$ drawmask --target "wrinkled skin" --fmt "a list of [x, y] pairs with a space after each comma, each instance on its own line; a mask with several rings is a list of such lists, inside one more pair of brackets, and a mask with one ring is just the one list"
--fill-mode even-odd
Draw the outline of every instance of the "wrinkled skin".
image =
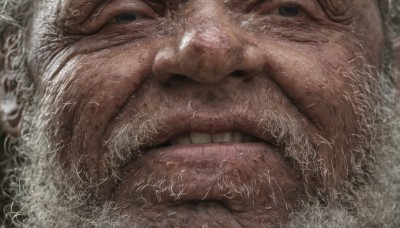
[[[37, 4], [31, 31], [29, 61], [37, 89], [37, 95], [52, 104], [51, 121], [54, 141], [64, 146], [58, 159], [66, 172], [78, 172], [81, 178], [102, 184], [88, 190], [93, 192], [93, 200], [100, 202], [111, 200], [123, 205], [123, 211], [141, 218], [151, 224], [162, 227], [200, 227], [206, 224], [212, 227], [257, 227], [284, 222], [292, 211], [298, 209], [302, 200], [306, 200], [306, 193], [314, 194], [326, 186], [337, 187], [348, 175], [347, 168], [350, 164], [349, 154], [358, 142], [352, 135], [359, 134], [357, 126], [358, 117], [354, 110], [355, 97], [348, 77], [343, 76], [350, 68], [357, 67], [358, 56], [362, 55], [365, 61], [378, 69], [382, 67], [384, 40], [378, 7], [374, 0], [306, 1], [203, 0], [175, 1], [159, 1], [119, 0], [102, 2], [93, 0], [67, 0], [60, 4], [50, 0]], [[299, 170], [301, 165], [283, 153], [268, 131], [259, 126], [256, 121], [263, 112], [273, 112], [280, 116], [289, 117], [301, 125], [303, 131], [316, 141], [318, 166], [326, 173], [307, 177]], [[109, 178], [112, 168], [106, 143], [116, 128], [133, 122], [137, 116], [147, 116], [162, 120], [164, 126], [154, 137], [155, 149], [145, 149], [142, 156], [133, 158], [118, 167], [118, 180]], [[263, 142], [188, 145], [184, 146], [159, 146], [183, 134], [194, 132], [216, 132], [237, 131], [257, 137]], [[139, 191], [133, 187], [150, 172], [156, 181], [166, 176], [173, 180], [172, 190], [157, 194], [154, 188], [145, 187]], [[248, 197], [235, 192], [228, 185], [219, 187], [225, 175], [245, 181], [255, 179]], [[298, 14], [286, 15], [280, 11], [280, 7], [298, 5]], [[256, 181], [258, 177], [266, 174], [274, 181]], [[120, 16], [131, 12], [141, 16], [136, 19]], [[178, 197], [170, 192], [182, 190], [184, 194]], [[43, 21], [50, 21], [50, 26], [43, 25]], [[320, 143], [320, 138], [330, 143]]]

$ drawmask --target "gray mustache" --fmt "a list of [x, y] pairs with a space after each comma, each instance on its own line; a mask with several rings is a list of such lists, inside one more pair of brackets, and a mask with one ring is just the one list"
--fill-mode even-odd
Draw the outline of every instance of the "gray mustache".
[[[255, 123], [275, 138], [278, 147], [284, 157], [289, 158], [293, 161], [293, 165], [297, 169], [301, 170], [305, 178], [316, 175], [320, 172], [321, 168], [319, 163], [316, 149], [317, 143], [314, 138], [302, 125], [299, 120], [285, 113], [279, 113], [276, 111], [264, 111], [253, 116], [257, 117], [249, 117], [251, 122]], [[140, 157], [144, 148], [148, 148], [154, 145], [158, 133], [163, 130], [167, 121], [164, 114], [162, 116], [160, 113], [151, 115], [138, 115], [129, 123], [116, 128], [113, 131], [105, 144], [108, 150], [108, 157], [110, 164], [113, 177], [118, 177], [118, 170], [134, 159]], [[327, 140], [319, 139], [318, 143], [327, 143]]]

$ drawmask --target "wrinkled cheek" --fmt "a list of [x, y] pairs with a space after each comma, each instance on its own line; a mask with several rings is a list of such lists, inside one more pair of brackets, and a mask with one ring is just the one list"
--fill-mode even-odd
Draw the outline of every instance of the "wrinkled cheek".
[[[296, 100], [297, 104], [305, 104], [303, 111], [317, 127], [321, 135], [321, 141], [318, 142], [319, 146], [319, 158], [323, 167], [326, 172], [322, 172], [329, 186], [336, 186], [348, 177], [352, 161], [354, 158], [353, 150], [358, 145], [357, 138], [360, 133], [358, 128], [361, 118], [357, 113], [357, 100], [351, 79], [343, 77], [348, 72], [342, 71], [338, 71], [333, 75], [331, 70], [329, 75], [328, 71], [322, 73], [323, 80], [327, 82], [325, 86], [318, 86], [303, 90], [307, 94], [304, 99]], [[310, 84], [314, 84], [318, 85], [318, 82], [310, 82]], [[352, 67], [346, 66], [347, 70]]]
[[56, 75], [52, 81], [42, 81], [45, 93], [44, 97], [49, 101], [46, 105], [50, 114], [52, 133], [51, 137], [58, 146], [62, 146], [60, 153], [60, 161], [67, 167], [77, 167], [89, 176], [95, 177], [99, 175], [100, 170], [104, 170], [104, 162], [102, 156], [105, 152], [102, 147], [104, 141], [103, 137], [109, 125], [124, 106], [127, 101], [135, 92], [142, 81], [148, 76], [150, 69], [150, 53], [137, 51], [133, 53], [113, 52], [108, 51], [98, 54], [78, 55], [72, 60]]
[[356, 67], [350, 61], [356, 58], [355, 54], [349, 52], [352, 49], [338, 46], [330, 47], [320, 47], [320, 50], [304, 46], [302, 50], [293, 51], [287, 50], [284, 44], [280, 48], [275, 50], [275, 54], [272, 60], [270, 55], [265, 57], [274, 64], [269, 65], [272, 79], [279, 87], [287, 98], [291, 100], [303, 117], [315, 127], [315, 131], [313, 134], [317, 139], [318, 147], [317, 160], [320, 161], [322, 182], [331, 186], [335, 186], [348, 176], [348, 168], [352, 159], [352, 151], [357, 144], [353, 135], [359, 134], [357, 127], [361, 117], [356, 113], [357, 100], [355, 95], [354, 82], [355, 73], [351, 70]]

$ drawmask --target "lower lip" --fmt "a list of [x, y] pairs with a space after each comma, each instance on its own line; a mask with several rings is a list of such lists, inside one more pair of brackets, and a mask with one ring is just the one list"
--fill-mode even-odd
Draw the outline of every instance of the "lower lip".
[[[225, 176], [234, 176], [246, 182], [258, 174], [267, 172], [278, 177], [293, 179], [296, 175], [294, 171], [276, 148], [263, 143], [236, 143], [232, 144], [200, 144], [165, 147], [149, 151], [123, 169], [122, 181], [116, 190], [116, 199], [130, 200], [142, 197], [149, 204], [173, 204], [197, 201], [218, 201], [223, 203], [229, 208], [236, 211], [244, 211], [252, 205], [247, 205], [249, 200], [236, 196], [229, 196], [231, 190], [222, 183]], [[256, 186], [260, 194], [268, 194], [264, 188]], [[162, 180], [168, 182], [163, 186]]]

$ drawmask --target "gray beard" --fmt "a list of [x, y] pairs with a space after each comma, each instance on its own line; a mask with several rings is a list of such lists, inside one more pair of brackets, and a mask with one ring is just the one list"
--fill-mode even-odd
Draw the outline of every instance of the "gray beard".
[[[375, 76], [369, 69], [362, 72], [350, 72], [348, 77], [353, 79], [355, 89], [361, 87], [362, 94], [358, 99], [358, 107], [373, 107], [373, 112], [365, 117], [359, 124], [362, 129], [372, 132], [373, 137], [363, 145], [356, 149], [369, 156], [365, 165], [371, 173], [367, 173], [368, 178], [360, 178], [364, 175], [356, 167], [352, 172], [355, 176], [347, 182], [342, 184], [342, 189], [336, 191], [333, 197], [323, 200], [316, 196], [303, 203], [303, 210], [293, 212], [288, 223], [280, 226], [290, 227], [400, 227], [400, 205], [400, 153], [398, 153], [400, 132], [399, 112], [400, 104], [397, 100], [394, 88], [387, 75]], [[25, 120], [25, 128], [30, 131], [17, 142], [15, 147], [19, 159], [10, 164], [9, 183], [9, 190], [13, 196], [13, 200], [20, 208], [16, 211], [12, 206], [8, 214], [14, 224], [32, 227], [121, 227], [125, 226], [134, 227], [145, 227], [145, 223], [141, 218], [123, 214], [115, 203], [111, 202], [101, 203], [89, 201], [84, 188], [94, 184], [82, 181], [62, 170], [57, 160], [58, 151], [63, 149], [52, 138], [47, 129], [51, 124], [44, 115], [45, 111], [38, 111], [39, 104], [48, 104], [40, 110], [49, 109], [51, 102], [33, 101], [30, 119]], [[373, 103], [371, 97], [378, 95], [379, 104]], [[367, 110], [358, 109], [360, 113]], [[372, 78], [379, 78], [378, 82]], [[265, 126], [268, 130], [272, 126]], [[361, 164], [353, 164], [357, 167]]]

